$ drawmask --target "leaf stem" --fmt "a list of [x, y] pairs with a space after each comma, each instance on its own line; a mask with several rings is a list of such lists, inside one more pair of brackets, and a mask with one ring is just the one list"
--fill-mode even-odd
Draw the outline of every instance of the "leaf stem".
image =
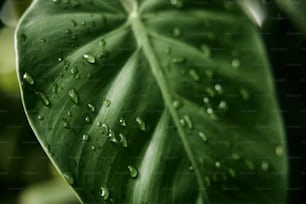
[[179, 135], [182, 141], [184, 148], [191, 163], [194, 168], [198, 183], [200, 191], [202, 195], [205, 202], [203, 203], [209, 203], [201, 173], [200, 171], [193, 152], [192, 151], [183, 127], [180, 125], [179, 116], [172, 104], [172, 100], [170, 87], [163, 73], [160, 65], [154, 51], [153, 50], [149, 39], [149, 35], [146, 30], [146, 29], [138, 15], [131, 14], [130, 18], [130, 22], [139, 47], [143, 49], [144, 53], [147, 58], [152, 70], [153, 74], [155, 77], [160, 88], [162, 95], [164, 99], [167, 110], [169, 111], [178, 130]]
[[127, 12], [128, 13], [130, 14], [135, 12], [136, 10], [137, 12], [137, 3], [133, 0], [120, 0], [120, 1], [124, 8]]

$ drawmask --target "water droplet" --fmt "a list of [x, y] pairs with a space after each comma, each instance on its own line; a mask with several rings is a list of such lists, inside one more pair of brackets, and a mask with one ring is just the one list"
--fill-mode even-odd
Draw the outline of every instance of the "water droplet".
[[78, 73], [79, 71], [77, 66], [73, 66], [70, 71], [71, 74], [75, 77]]
[[95, 112], [95, 106], [91, 104], [88, 104], [88, 108], [89, 108], [91, 112]]
[[41, 38], [40, 41], [40, 42], [44, 44], [48, 42], [47, 41], [45, 38]]
[[93, 145], [92, 144], [90, 148], [92, 151], [96, 151], [96, 147]]
[[146, 131], [146, 125], [144, 121], [139, 117], [138, 118], [137, 116], [136, 121], [138, 125], [140, 130], [145, 131]]
[[106, 187], [100, 187], [100, 196], [104, 199], [102, 200], [107, 200], [109, 197], [109, 189]]
[[92, 78], [92, 74], [90, 73], [87, 74], [87, 79], [91, 79]]
[[64, 74], [63, 72], [60, 72], [58, 75], [63, 78]]
[[234, 169], [230, 168], [228, 170], [229, 175], [233, 178], [236, 177], [236, 171]]
[[208, 97], [204, 97], [203, 100], [203, 101], [205, 104], [209, 104], [210, 101]]
[[203, 132], [199, 132], [198, 134], [200, 138], [201, 138], [203, 142], [207, 142], [207, 137]]
[[189, 167], [189, 171], [194, 171], [194, 169], [192, 165], [190, 166]]
[[176, 38], [177, 37], [181, 36], [181, 32], [180, 28], [177, 28], [177, 27], [173, 29], [173, 34]]
[[85, 119], [86, 122], [89, 123], [91, 122], [91, 119], [88, 115]]
[[111, 142], [116, 144], [119, 143], [116, 137], [116, 136], [115, 132], [110, 129], [108, 134], [108, 138], [109, 137]]
[[120, 133], [119, 135], [120, 139], [120, 144], [121, 142], [122, 146], [126, 148], [128, 146], [127, 143], [126, 136], [124, 134]]
[[124, 127], [128, 126], [127, 125], [126, 121], [122, 116], [119, 121], [120, 125]]
[[74, 183], [74, 179], [71, 173], [69, 172], [64, 172], [63, 175], [66, 181], [71, 185], [75, 184]]
[[211, 117], [211, 118], [215, 119], [216, 117], [215, 113], [213, 109], [214, 108], [208, 107], [206, 110], [206, 111]]
[[233, 153], [232, 155], [232, 159], [235, 160], [239, 160], [241, 158], [239, 154], [237, 153]]
[[191, 129], [193, 128], [193, 125], [191, 119], [189, 115], [184, 115], [183, 117], [185, 121], [188, 128]]
[[284, 151], [283, 152], [283, 147], [281, 146], [277, 146], [275, 150], [276, 155], [278, 156], [282, 156]]
[[102, 126], [102, 122], [101, 121], [97, 121], [97, 127], [101, 127]]
[[221, 163], [218, 161], [216, 161], [215, 164], [216, 168], [220, 168], [221, 167]]
[[65, 31], [65, 34], [69, 34], [68, 35], [72, 33], [72, 30], [70, 29], [65, 29], [64, 33]]
[[183, 104], [179, 101], [178, 100], [174, 100], [173, 103], [173, 105], [175, 109], [180, 109], [178, 108], [182, 107]]
[[228, 109], [227, 104], [223, 99], [222, 102], [221, 100], [218, 106], [220, 110], [225, 111]]
[[261, 169], [264, 171], [267, 171], [269, 169], [269, 165], [267, 161], [262, 161], [261, 165]]
[[201, 50], [205, 58], [206, 57], [210, 57], [210, 48], [209, 47], [205, 45], [201, 45]]
[[71, 89], [68, 93], [69, 96], [72, 102], [77, 105], [79, 104], [79, 96], [75, 89]]
[[37, 117], [38, 120], [43, 120], [44, 119], [42, 115], [39, 114]]
[[50, 102], [48, 98], [43, 92], [39, 91], [38, 92], [37, 90], [36, 95], [38, 95], [38, 96], [42, 102], [45, 106], [49, 106], [50, 104]]
[[68, 111], [67, 114], [67, 116], [71, 117], [72, 116], [72, 112], [70, 111]]
[[240, 90], [240, 94], [242, 98], [242, 99], [246, 101], [250, 99], [250, 97], [249, 93], [245, 88], [241, 88]]
[[52, 92], [55, 94], [57, 94], [58, 90], [58, 84], [54, 83], [56, 84], [53, 84], [52, 88]]
[[210, 95], [208, 96], [214, 97], [215, 96], [215, 92], [214, 89], [210, 88], [206, 88], [205, 91]]
[[189, 74], [194, 81], [200, 81], [200, 77], [197, 72], [193, 69], [191, 69], [190, 71], [189, 69]]
[[222, 94], [223, 93], [223, 89], [221, 85], [220, 84], [216, 84], [215, 87], [215, 89], [218, 94]]
[[83, 60], [84, 58], [88, 63], [93, 64], [97, 61], [96, 60], [94, 56], [90, 54], [84, 54], [83, 56]]
[[33, 78], [29, 73], [25, 72], [23, 76], [23, 80], [29, 84], [30, 85], [34, 85], [34, 79]]
[[180, 123], [184, 128], [186, 126], [186, 122], [184, 118], [182, 118], [180, 119]]
[[96, 149], [96, 148], [93, 144], [91, 147], [92, 152], [93, 151], [97, 150]]
[[177, 8], [181, 8], [185, 5], [184, 4], [182, 0], [170, 0], [170, 4], [175, 7]]
[[174, 57], [176, 58], [172, 58], [172, 63], [177, 64], [182, 64], [187, 60], [185, 58], [181, 57]]
[[182, 103], [180, 101], [176, 100], [174, 100], [173, 103], [174, 108], [177, 109], [181, 107], [182, 105]]
[[111, 100], [109, 99], [105, 99], [103, 103], [105, 107], [110, 107], [111, 103]]
[[245, 163], [248, 169], [252, 171], [253, 169], [254, 171], [254, 165], [252, 161], [248, 160], [246, 160]]
[[103, 130], [103, 134], [108, 134], [109, 132], [109, 128], [107, 124], [105, 123], [103, 123], [102, 126]]
[[128, 167], [129, 173], [131, 178], [136, 178], [138, 175], [138, 171], [137, 170], [134, 166], [130, 165]]
[[70, 129], [70, 125], [69, 122], [68, 122], [64, 120], [63, 123], [63, 127], [66, 129]]
[[82, 141], [88, 141], [90, 137], [88, 134], [83, 134], [82, 137]]
[[54, 2], [52, 3], [59, 4], [60, 2], [60, 0], [51, 0]]
[[240, 61], [238, 59], [233, 59], [232, 62], [233, 69], [234, 68], [236, 69], [240, 67]]

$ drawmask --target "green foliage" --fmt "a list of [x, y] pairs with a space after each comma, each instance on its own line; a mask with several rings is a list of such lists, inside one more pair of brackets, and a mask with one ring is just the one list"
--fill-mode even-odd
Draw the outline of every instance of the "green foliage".
[[295, 0], [275, 0], [276, 2], [280, 7], [284, 11], [291, 17], [291, 19], [301, 31], [303, 31], [304, 35], [306, 32], [306, 11], [305, 13], [306, 7], [306, 3], [305, 1]]
[[21, 21], [17, 32], [18, 70], [24, 104], [29, 121], [44, 149], [69, 183], [85, 203], [210, 203], [286, 203], [287, 173], [286, 150], [283, 130], [265, 51], [257, 30], [234, 1], [224, 1], [174, 0], [170, 1], [158, 0], [111, 0], [73, 0], [69, 1], [53, 0], [36, 0]]

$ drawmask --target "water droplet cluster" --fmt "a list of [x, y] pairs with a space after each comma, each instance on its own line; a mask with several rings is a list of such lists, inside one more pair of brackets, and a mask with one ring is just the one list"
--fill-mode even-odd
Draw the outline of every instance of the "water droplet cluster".
[[[174, 91], [171, 103], [179, 118], [178, 123], [190, 138], [208, 152], [216, 146], [215, 132], [209, 131], [205, 124], [212, 124], [216, 121], [224, 121], [232, 108], [232, 98], [236, 97], [244, 103], [252, 102], [252, 90], [237, 85], [228, 88], [228, 83], [223, 75], [217, 72], [215, 67], [212, 67], [209, 61], [216, 57], [217, 50], [211, 46], [211, 42], [216, 38], [216, 34], [207, 32], [203, 34], [206, 40], [193, 47], [205, 62], [199, 62], [177, 51], [176, 47], [170, 44], [161, 46], [163, 55], [168, 54], [167, 62], [162, 62], [164, 69], [180, 80], [173, 80], [169, 76], [169, 84]], [[106, 120], [104, 116], [100, 117], [100, 113], [111, 112], [118, 102], [113, 101], [112, 97], [102, 99], [98, 102], [81, 96], [84, 90], [81, 83], [75, 83], [76, 87], [66, 87], [62, 80], [55, 80], [50, 90], [41, 90], [37, 88], [41, 83], [41, 79], [34, 77], [36, 73], [24, 72], [22, 76], [23, 85], [33, 89], [35, 94], [45, 109], [50, 109], [53, 104], [60, 97], [60, 93], [64, 93], [71, 106], [71, 110], [67, 111], [61, 121], [62, 127], [68, 132], [75, 131], [81, 144], [86, 148], [90, 150], [90, 154], [97, 155], [102, 147], [96, 141], [98, 137], [107, 140], [107, 145], [112, 145], [123, 152], [127, 151], [132, 143], [127, 130], [136, 128], [140, 135], [150, 131], [150, 120], [145, 116], [118, 116], [115, 122]], [[242, 171], [268, 173], [274, 169], [269, 159], [263, 159], [259, 161], [253, 161], [233, 151], [228, 161], [219, 155], [205, 155], [198, 158], [195, 166], [187, 165], [188, 171], [193, 172], [199, 168], [207, 168], [209, 173], [204, 178], [205, 185], [208, 187], [219, 182], [237, 178]], [[55, 60], [58, 66], [62, 69], [55, 78], [64, 79], [69, 75], [69, 80], [74, 80], [87, 79], [88, 81], [95, 80], [96, 69], [100, 67], [100, 62], [107, 59], [113, 53], [106, 47], [107, 41], [103, 38], [96, 41], [97, 47], [91, 50], [84, 50], [77, 56], [65, 56], [59, 55]], [[76, 48], [79, 42], [78, 31], [79, 26], [87, 27], [89, 33], [96, 25], [98, 21], [87, 21], [69, 20], [70, 26], [65, 27], [61, 32], [65, 38], [69, 39], [69, 45]], [[226, 65], [232, 72], [243, 70], [244, 64], [239, 55], [234, 53], [229, 58]], [[181, 43], [185, 43], [189, 33], [183, 26], [178, 25], [173, 27], [169, 31], [171, 38], [182, 39]], [[74, 118], [81, 114], [76, 109], [83, 109], [81, 126], [90, 127], [94, 125], [97, 130], [98, 134], [94, 134], [90, 128], [84, 132], [77, 132]], [[82, 1], [49, 0], [55, 5], [59, 5], [66, 9], [78, 8], [82, 5]], [[126, 167], [125, 171], [131, 179], [136, 179], [143, 174], [137, 168], [137, 162], [130, 162]], [[111, 186], [104, 184], [99, 189], [99, 196], [104, 200], [111, 200]], [[169, 0], [169, 5], [175, 9], [183, 9], [189, 2], [184, 0]], [[70, 185], [75, 185], [73, 172], [67, 172], [63, 175]], [[234, 150], [229, 138], [222, 142], [225, 151]], [[279, 145], [274, 148], [275, 156], [280, 157], [284, 154], [284, 147]], [[198, 108], [196, 113], [186, 111], [190, 107], [190, 103], [194, 103]], [[41, 37], [40, 42], [42, 46], [51, 42], [49, 38]], [[41, 121], [47, 118], [43, 112], [37, 114], [37, 119]], [[23, 33], [20, 37], [23, 42], [29, 41], [27, 35]], [[199, 120], [199, 115], [206, 120]], [[218, 52], [222, 51], [221, 47]], [[189, 52], [188, 48], [185, 52]]]

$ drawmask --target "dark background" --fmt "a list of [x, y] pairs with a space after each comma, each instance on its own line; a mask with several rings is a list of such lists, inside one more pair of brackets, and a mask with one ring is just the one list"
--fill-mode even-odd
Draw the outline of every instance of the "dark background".
[[289, 204], [306, 204], [306, 133], [305, 129], [306, 121], [306, 40], [306, 34], [299, 31], [292, 23], [289, 18], [272, 4], [268, 5], [269, 17], [263, 29], [262, 33], [271, 62], [280, 105], [288, 141], [290, 180], [289, 189]]
[[[17, 203], [17, 200], [21, 192], [28, 187], [41, 182], [46, 181], [51, 178], [52, 175], [50, 169], [49, 160], [38, 143], [27, 122], [20, 98], [19, 92], [12, 90], [17, 90], [17, 79], [14, 80], [15, 72], [8, 74], [0, 74], [0, 80], [3, 80], [3, 77], [9, 77], [13, 76], [11, 82], [10, 86], [14, 86], [10, 90], [6, 91], [4, 87], [0, 87], [0, 204], [9, 203]], [[0, 21], [0, 29], [4, 28], [3, 22]], [[0, 0], [0, 9], [5, 1]]]
[[[289, 158], [290, 179], [289, 190], [289, 204], [306, 204], [306, 189], [306, 131], [305, 131], [306, 119], [306, 34], [299, 31], [292, 23], [288, 17], [277, 8], [273, 3], [267, 4], [269, 16], [261, 31], [262, 36], [266, 44], [267, 51], [271, 62], [280, 105], [287, 135]], [[23, 111], [19, 94], [6, 93], [0, 90], [0, 196], [0, 204], [5, 203], [16, 203], [19, 194], [25, 189], [35, 183], [49, 179], [51, 176], [49, 162], [28, 125]], [[0, 0], [0, 7], [5, 2]], [[4, 26], [0, 21], [0, 29]]]

